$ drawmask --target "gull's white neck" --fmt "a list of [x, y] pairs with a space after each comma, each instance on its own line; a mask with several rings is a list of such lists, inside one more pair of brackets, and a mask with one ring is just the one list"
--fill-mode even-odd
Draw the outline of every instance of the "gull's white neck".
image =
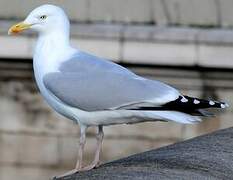
[[69, 35], [61, 31], [55, 31], [48, 34], [41, 34], [38, 39], [37, 42], [34, 53], [33, 60], [33, 66], [35, 78], [38, 86], [41, 92], [46, 91], [43, 82], [43, 78], [45, 74], [53, 72], [59, 72], [59, 68], [61, 63], [66, 60], [76, 52], [78, 51], [76, 50], [70, 46], [69, 41]]
[[70, 46], [69, 41], [69, 35], [64, 32], [60, 31], [56, 31], [46, 34], [41, 34], [38, 39], [34, 53], [33, 60], [33, 64], [36, 77], [37, 76], [42, 76], [47, 73], [52, 72], [57, 72], [59, 68], [59, 65], [65, 60], [69, 58], [72, 53], [75, 53], [75, 50]]
[[71, 56], [77, 51], [69, 45], [69, 36], [63, 34], [59, 32], [54, 32], [54, 33], [46, 35], [44, 34], [39, 36], [35, 50], [33, 58], [33, 66], [36, 82], [41, 93], [48, 103], [49, 104], [57, 111], [66, 116], [72, 119], [64, 106], [64, 104], [59, 101], [56, 100], [48, 91], [45, 86], [43, 82], [43, 78], [45, 74], [55, 72], [59, 72], [59, 67], [62, 62], [66, 60]]

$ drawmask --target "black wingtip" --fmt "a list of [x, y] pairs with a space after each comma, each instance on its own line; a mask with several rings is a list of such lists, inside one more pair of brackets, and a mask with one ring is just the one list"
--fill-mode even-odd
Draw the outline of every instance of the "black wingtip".
[[221, 103], [221, 108], [223, 108], [224, 109], [229, 107], [229, 104], [227, 103]]
[[179, 96], [176, 100], [169, 102], [161, 106], [157, 107], [140, 107], [133, 109], [129, 109], [132, 110], [138, 110], [149, 111], [164, 110], [177, 111], [187, 113], [193, 115], [207, 116], [211, 116], [214, 114], [208, 114], [208, 112], [206, 111], [203, 109], [216, 108], [224, 109], [230, 106], [226, 103], [224, 102], [215, 101], [211, 100], [207, 100], [196, 98], [191, 97], [187, 96]]
[[195, 106], [193, 107], [197, 109], [214, 108], [221, 108], [223, 109], [229, 107], [229, 104], [228, 104], [224, 102], [215, 101], [211, 100], [205, 100], [191, 97], [187, 96], [182, 96], [182, 98], [181, 97], [179, 98], [181, 102], [183, 101], [184, 102], [185, 100], [184, 101], [183, 99], [186, 99], [186, 101], [186, 103], [190, 106]]

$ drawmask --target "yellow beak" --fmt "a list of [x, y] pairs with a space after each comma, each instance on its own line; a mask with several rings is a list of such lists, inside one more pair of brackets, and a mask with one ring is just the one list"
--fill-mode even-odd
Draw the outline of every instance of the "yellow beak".
[[25, 30], [30, 28], [32, 25], [31, 24], [27, 24], [23, 22], [21, 22], [17, 24], [12, 26], [8, 31], [9, 36], [10, 35], [13, 34], [17, 34]]

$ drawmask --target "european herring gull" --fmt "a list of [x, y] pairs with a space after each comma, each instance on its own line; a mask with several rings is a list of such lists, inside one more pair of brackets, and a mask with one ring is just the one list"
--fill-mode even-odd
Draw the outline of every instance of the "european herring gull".
[[[53, 5], [42, 5], [32, 11], [24, 21], [11, 27], [8, 34], [16, 34], [27, 29], [31, 29], [35, 31], [39, 34], [33, 57], [33, 65], [36, 82], [42, 95], [47, 102], [54, 110], [68, 118], [78, 123], [80, 127], [80, 138], [78, 156], [78, 160], [75, 169], [66, 174], [66, 175], [80, 171], [89, 170], [99, 165], [99, 158], [104, 134], [103, 131], [103, 126], [118, 124], [130, 124], [148, 121], [174, 121], [180, 123], [192, 124], [201, 121], [199, 116], [206, 116], [210, 115], [203, 109], [210, 108], [224, 108], [228, 106], [226, 103], [205, 100], [182, 95], [178, 90], [162, 82], [147, 79], [139, 76], [119, 65], [74, 48], [70, 44], [70, 24], [66, 14], [61, 8]], [[82, 160], [84, 148], [86, 140], [86, 131], [89, 126], [94, 126], [98, 127], [97, 144], [94, 160], [88, 167], [82, 167]]]

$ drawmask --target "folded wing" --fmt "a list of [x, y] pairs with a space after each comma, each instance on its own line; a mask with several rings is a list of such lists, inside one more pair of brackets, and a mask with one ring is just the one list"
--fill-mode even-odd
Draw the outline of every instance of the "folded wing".
[[128, 109], [143, 106], [160, 106], [178, 98], [180, 94], [177, 90], [161, 82], [149, 80], [138, 76], [124, 68], [116, 64], [96, 59], [92, 56], [84, 54], [86, 55], [77, 55], [65, 63], [60, 66], [60, 72], [47, 73], [43, 78], [44, 84], [49, 91], [63, 102], [71, 106], [87, 111], [95, 111], [119, 109]]

